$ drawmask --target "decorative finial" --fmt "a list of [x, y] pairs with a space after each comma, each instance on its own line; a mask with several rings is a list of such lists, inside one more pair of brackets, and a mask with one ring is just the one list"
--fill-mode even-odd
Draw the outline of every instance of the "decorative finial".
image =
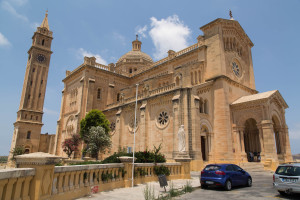
[[48, 15], [48, 10], [47, 8], [45, 16], [47, 17]]
[[136, 34], [136, 40], [138, 40], [138, 34]]
[[229, 12], [230, 20], [235, 20], [233, 18], [232, 11], [230, 9]]

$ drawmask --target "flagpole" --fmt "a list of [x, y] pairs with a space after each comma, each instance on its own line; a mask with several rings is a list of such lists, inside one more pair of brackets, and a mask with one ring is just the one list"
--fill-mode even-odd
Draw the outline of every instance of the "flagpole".
[[134, 136], [133, 151], [133, 155], [132, 170], [132, 187], [134, 187], [134, 164], [135, 158], [134, 160], [135, 156], [135, 140], [136, 124], [136, 120], [137, 110], [137, 106], [138, 90], [138, 85], [140, 84], [136, 84], [136, 97], [135, 108], [135, 112], [134, 127]]

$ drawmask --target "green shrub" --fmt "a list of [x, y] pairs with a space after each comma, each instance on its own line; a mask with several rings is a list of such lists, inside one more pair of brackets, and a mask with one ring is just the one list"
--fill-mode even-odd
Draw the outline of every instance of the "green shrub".
[[170, 174], [170, 170], [165, 166], [161, 165], [159, 166], [154, 166], [154, 173], [157, 175], [164, 175], [169, 176]]

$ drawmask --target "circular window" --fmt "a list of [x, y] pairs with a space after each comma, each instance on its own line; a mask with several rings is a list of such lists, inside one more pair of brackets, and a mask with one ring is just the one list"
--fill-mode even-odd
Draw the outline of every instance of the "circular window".
[[164, 111], [161, 111], [158, 115], [157, 117], [156, 124], [158, 128], [164, 128], [168, 125], [170, 120], [169, 121], [169, 116], [168, 112]]

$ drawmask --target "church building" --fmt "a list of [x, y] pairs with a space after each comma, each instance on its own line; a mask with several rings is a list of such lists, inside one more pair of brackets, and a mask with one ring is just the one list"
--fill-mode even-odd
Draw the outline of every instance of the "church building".
[[[251, 50], [254, 45], [237, 20], [219, 18], [199, 28], [204, 34], [198, 36], [194, 44], [180, 51], [169, 50], [167, 57], [154, 62], [150, 56], [142, 51], [142, 43], [137, 37], [132, 43], [132, 49], [119, 58], [117, 62], [104, 65], [96, 62], [96, 57], [84, 57], [84, 62], [79, 66], [71, 71], [66, 71], [66, 76], [63, 80], [64, 86], [62, 93], [61, 109], [57, 127], [57, 132], [54, 141], [55, 145], [53, 149], [49, 148], [48, 152], [61, 156], [66, 156], [62, 149], [62, 142], [73, 134], [79, 133], [80, 122], [90, 110], [95, 109], [101, 110], [110, 122], [112, 145], [111, 153], [123, 149], [133, 150], [134, 131], [136, 135], [135, 151], [141, 151], [162, 145], [161, 151], [166, 157], [168, 161], [173, 161], [177, 158], [190, 158], [192, 170], [201, 170], [206, 163], [231, 162], [236, 163], [247, 162], [249, 153], [260, 153], [262, 164], [276, 165], [283, 162], [292, 161], [288, 129], [285, 118], [285, 109], [289, 107], [278, 90], [269, 91], [260, 93], [256, 90]], [[50, 46], [52, 38], [52, 33], [47, 26], [41, 26], [32, 38], [43, 37], [39, 45], [35, 45], [35, 40], [29, 52], [34, 60], [26, 72], [21, 105], [16, 124], [29, 123], [40, 131], [42, 110], [47, 72], [51, 55]], [[136, 129], [134, 125], [136, 97], [137, 94], [137, 112]], [[30, 92], [30, 88], [37, 85], [41, 89]], [[20, 128], [25, 139], [27, 130]], [[38, 150], [33, 142], [31, 152]], [[77, 152], [74, 157], [81, 158], [81, 152]], [[30, 77], [36, 77], [32, 86]], [[32, 137], [34, 132], [32, 127]]]

